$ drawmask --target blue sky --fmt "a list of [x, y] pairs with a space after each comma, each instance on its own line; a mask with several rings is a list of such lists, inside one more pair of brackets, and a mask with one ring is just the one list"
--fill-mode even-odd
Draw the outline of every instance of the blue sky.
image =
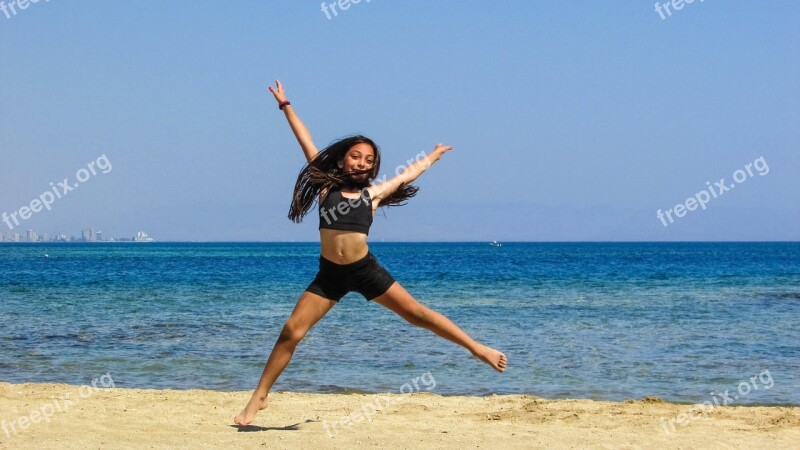
[[[160, 240], [317, 241], [316, 209], [298, 226], [287, 218], [294, 183], [305, 159], [266, 86], [280, 78], [293, 105], [321, 148], [339, 138], [361, 132], [381, 145], [384, 174], [440, 142], [456, 147], [417, 181], [420, 191], [407, 205], [377, 213], [370, 234], [371, 241], [798, 240], [800, 230], [800, 3], [789, 1], [696, 1], [662, 20], [651, 1], [452, 2], [364, 0], [328, 20], [318, 1], [163, 2], [41, 1], [8, 18], [0, 12], [0, 212], [15, 212], [104, 154], [114, 169], [93, 176], [45, 210], [34, 213], [13, 230], [76, 234], [91, 226], [109, 236], [129, 236], [142, 229]], [[761, 157], [770, 169], [766, 175], [753, 174], [729, 191], [664, 226], [655, 211], [671, 209], [723, 177], [731, 185], [734, 172]]]

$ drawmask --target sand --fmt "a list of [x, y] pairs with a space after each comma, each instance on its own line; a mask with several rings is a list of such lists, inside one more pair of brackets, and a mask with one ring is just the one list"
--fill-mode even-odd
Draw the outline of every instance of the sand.
[[395, 448], [722, 448], [800, 448], [800, 407], [762, 407], [730, 406], [708, 409], [679, 417], [692, 409], [692, 405], [671, 404], [655, 399], [612, 402], [586, 400], [550, 400], [528, 395], [502, 395], [483, 397], [442, 396], [424, 392], [409, 394], [316, 394], [273, 392], [269, 409], [260, 413], [251, 427], [233, 427], [232, 418], [248, 400], [250, 392], [223, 392], [192, 390], [151, 390], [80, 387], [60, 384], [0, 384], [0, 448], [324, 448], [382, 447]]

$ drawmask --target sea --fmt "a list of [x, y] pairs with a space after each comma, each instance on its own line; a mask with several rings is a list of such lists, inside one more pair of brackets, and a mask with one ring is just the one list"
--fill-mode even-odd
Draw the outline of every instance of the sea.
[[[375, 257], [415, 299], [448, 317], [476, 340], [506, 353], [509, 369], [501, 374], [471, 356], [465, 349], [404, 321], [396, 314], [354, 292], [347, 294], [308, 334], [272, 390], [323, 393], [399, 392], [417, 377], [435, 381], [424, 388], [440, 395], [528, 394], [546, 398], [574, 398], [620, 401], [656, 397], [681, 404], [712, 401], [740, 405], [800, 405], [800, 243], [607, 243], [455, 242], [389, 243], [369, 243]], [[4, 243], [0, 245], [0, 382], [47, 382], [86, 385], [106, 373], [118, 388], [252, 390], [287, 317], [318, 270], [319, 243]]]

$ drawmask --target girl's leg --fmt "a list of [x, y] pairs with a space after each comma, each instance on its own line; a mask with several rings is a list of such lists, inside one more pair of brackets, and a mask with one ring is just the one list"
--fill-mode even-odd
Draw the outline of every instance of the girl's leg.
[[472, 354], [500, 372], [504, 372], [507, 364], [507, 358], [503, 353], [476, 342], [455, 324], [443, 315], [424, 306], [411, 296], [399, 283], [395, 281], [385, 293], [373, 299], [373, 301], [395, 312], [413, 325], [425, 328], [444, 338], [462, 346], [469, 350]]
[[246, 406], [234, 419], [235, 423], [242, 425], [247, 425], [251, 423], [258, 411], [267, 408], [267, 396], [274, 383], [290, 361], [296, 347], [310, 329], [337, 303], [313, 293], [305, 291], [299, 299], [290, 317], [286, 322], [280, 335], [269, 357], [259, 382], [250, 400]]

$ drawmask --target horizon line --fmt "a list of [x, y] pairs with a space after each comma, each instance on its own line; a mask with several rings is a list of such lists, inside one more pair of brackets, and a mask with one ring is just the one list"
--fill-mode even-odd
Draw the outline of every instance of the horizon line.
[[[668, 240], [661, 241], [645, 240], [537, 240], [533, 241], [527, 240], [487, 241], [483, 240], [455, 241], [441, 241], [428, 240], [424, 241], [378, 241], [368, 242], [368, 244], [422, 243], [489, 243], [493, 242], [504, 243], [800, 243], [800, 240]], [[215, 243], [248, 244], [266, 243], [273, 244], [320, 244], [319, 240], [309, 241], [267, 241], [253, 240], [249, 241], [213, 240], [204, 241], [190, 240], [157, 240], [149, 242], [125, 241], [87, 241], [77, 240], [75, 241], [39, 241], [35, 242], [25, 241], [0, 241], [0, 244], [148, 244], [181, 243]]]

